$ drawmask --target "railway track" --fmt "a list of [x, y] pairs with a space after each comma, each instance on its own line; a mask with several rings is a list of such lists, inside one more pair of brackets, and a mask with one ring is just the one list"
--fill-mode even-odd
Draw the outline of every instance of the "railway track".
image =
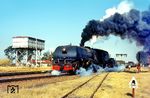
[[4, 73], [0, 73], [0, 77], [9, 76], [23, 75], [29, 75], [34, 74], [38, 74], [51, 73], [51, 69], [50, 71], [41, 71], [27, 72], [10, 72]]
[[46, 85], [55, 83], [64, 81], [71, 80], [79, 78], [79, 76], [77, 75], [72, 75], [64, 74], [57, 76], [52, 75], [48, 74], [50, 75], [41, 76], [37, 76], [27, 77], [29, 76], [25, 77], [22, 77], [22, 75], [18, 78], [19, 77], [15, 78], [17, 77], [8, 79], [7, 78], [5, 79], [0, 78], [0, 92], [4, 92], [8, 89], [6, 87], [9, 85], [15, 85], [15, 84], [19, 85], [19, 87], [20, 89], [25, 88], [29, 89], [39, 87], [46, 86]]
[[99, 84], [95, 90], [90, 97], [91, 98], [93, 98], [95, 94], [102, 85], [104, 81], [107, 77], [109, 74], [110, 73], [107, 73]]
[[[89, 82], [98, 76], [98, 74], [89, 79], [85, 82], [75, 88], [60, 98], [66, 98], [74, 92]], [[90, 97], [91, 98], [93, 98], [98, 89], [100, 88], [105, 80], [109, 74], [108, 72], [103, 78], [102, 81], [101, 80], [97, 87], [93, 92]]]
[[27, 75], [23, 75], [19, 76], [21, 75], [17, 76], [19, 75], [13, 76], [11, 76], [7, 77], [9, 76], [4, 77], [0, 77], [0, 83], [12, 82], [21, 81], [29, 80], [40, 79], [49, 78], [56, 77], [65, 76], [66, 75], [67, 76], [69, 74], [64, 74], [56, 76], [57, 75], [43, 74], [35, 74], [33, 75], [29, 74]]

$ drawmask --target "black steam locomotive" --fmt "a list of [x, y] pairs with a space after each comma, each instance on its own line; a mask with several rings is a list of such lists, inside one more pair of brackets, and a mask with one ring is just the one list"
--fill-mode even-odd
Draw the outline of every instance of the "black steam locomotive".
[[113, 67], [116, 63], [114, 59], [109, 57], [109, 56], [108, 52], [103, 50], [90, 48], [91, 47], [83, 47], [77, 46], [68, 45], [64, 46], [58, 46], [54, 52], [53, 55], [53, 64], [52, 68], [53, 70], [57, 70], [62, 72], [66, 72], [73, 73], [78, 69], [81, 67], [85, 68], [86, 70], [91, 64], [95, 64], [100, 66], [104, 68], [107, 66], [108, 67]]

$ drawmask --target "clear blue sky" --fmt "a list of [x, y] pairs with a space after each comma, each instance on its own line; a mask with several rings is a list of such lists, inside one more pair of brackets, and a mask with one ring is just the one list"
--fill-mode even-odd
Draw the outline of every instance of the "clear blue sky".
[[[0, 0], [0, 58], [4, 58], [4, 52], [3, 54], [4, 49], [11, 45], [12, 45], [12, 37], [21, 35], [30, 36], [40, 38], [46, 40], [46, 42], [45, 51], [50, 49], [51, 48], [55, 48], [59, 45], [64, 45], [72, 43], [74, 45], [79, 45], [81, 38], [81, 34], [82, 30], [85, 26], [89, 20], [94, 19], [98, 20], [104, 16], [105, 14], [105, 10], [114, 6], [116, 6], [123, 0]], [[128, 41], [117, 42], [120, 41], [119, 38], [112, 37], [107, 40], [107, 41], [103, 43], [103, 42], [96, 43], [94, 47], [102, 48], [103, 47], [111, 53], [123, 53], [122, 48], [115, 48], [116, 43], [116, 41], [118, 46], [125, 47], [129, 50], [129, 54], [134, 51], [134, 48], [130, 49], [133, 45], [126, 42]], [[147, 10], [150, 3], [150, 0], [131, 0], [134, 4], [135, 8], [142, 10]], [[105, 43], [108, 45], [101, 46]], [[131, 58], [132, 60], [132, 55]]]

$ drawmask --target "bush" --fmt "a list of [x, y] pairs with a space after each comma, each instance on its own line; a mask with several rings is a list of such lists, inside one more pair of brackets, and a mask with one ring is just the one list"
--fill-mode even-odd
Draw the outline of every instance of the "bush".
[[10, 60], [8, 59], [0, 59], [0, 66], [11, 66], [12, 65]]

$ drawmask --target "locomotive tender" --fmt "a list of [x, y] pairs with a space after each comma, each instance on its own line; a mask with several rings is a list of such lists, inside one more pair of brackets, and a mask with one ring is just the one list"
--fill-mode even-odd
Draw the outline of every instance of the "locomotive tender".
[[53, 55], [53, 61], [52, 70], [57, 70], [62, 72], [75, 73], [75, 71], [81, 67], [85, 68], [86, 70], [91, 64], [95, 64], [100, 66], [104, 68], [107, 66], [108, 67], [113, 67], [115, 64], [115, 60], [112, 58], [110, 58], [108, 52], [103, 50], [90, 48], [91, 47], [84, 47], [68, 45], [64, 45], [66, 46], [58, 46], [54, 52]]

